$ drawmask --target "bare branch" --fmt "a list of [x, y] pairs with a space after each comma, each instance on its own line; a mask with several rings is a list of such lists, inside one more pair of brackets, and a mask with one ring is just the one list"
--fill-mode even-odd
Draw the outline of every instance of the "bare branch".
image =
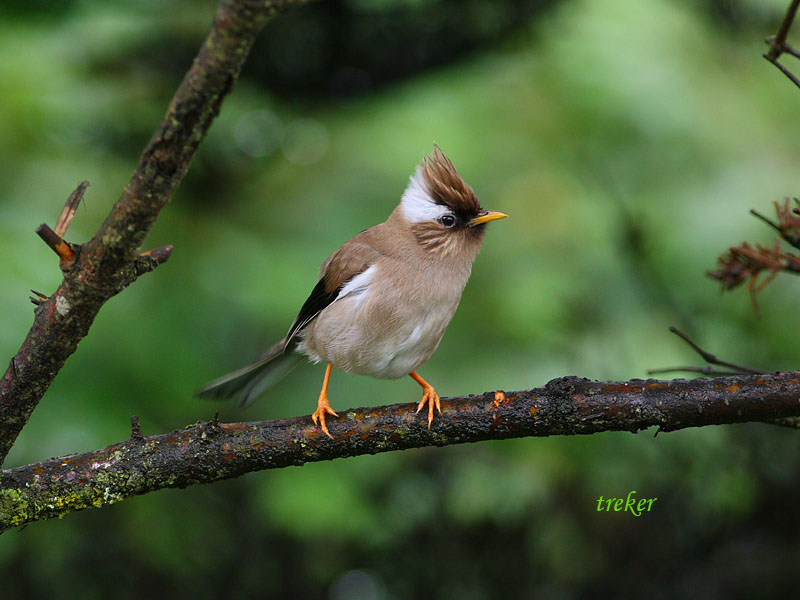
[[770, 45], [769, 56], [771, 60], [779, 57], [785, 50], [787, 36], [790, 28], [794, 20], [797, 11], [800, 4], [800, 0], [792, 0], [788, 8], [777, 34], [773, 37], [768, 38], [766, 42]]
[[248, 472], [345, 457], [413, 448], [530, 436], [589, 434], [605, 431], [638, 431], [655, 425], [661, 432], [715, 424], [767, 421], [800, 414], [800, 372], [707, 379], [660, 381], [595, 382], [575, 377], [557, 378], [541, 388], [515, 392], [490, 392], [477, 396], [442, 399], [442, 412], [428, 432], [425, 419], [415, 416], [416, 403], [340, 411], [340, 417], [328, 421], [333, 439], [328, 438], [306, 416], [267, 422], [219, 424], [216, 419], [169, 433], [140, 438], [135, 427], [131, 439], [89, 453], [67, 456], [0, 472], [0, 530], [89, 508], [115, 503], [129, 497], [165, 488], [177, 488], [236, 477]]
[[782, 64], [775, 59], [771, 59], [768, 54], [763, 54], [762, 56], [777, 67], [794, 85], [800, 88], [800, 80], [795, 76]]
[[730, 371], [724, 372], [711, 369], [692, 367], [678, 367], [653, 370], [649, 370], [647, 374], [653, 374], [657, 372], [682, 371], [686, 371], [699, 372], [711, 375], [755, 374], [765, 374], [766, 371], [740, 365], [719, 359], [717, 356], [703, 349], [686, 334], [675, 327], [671, 326], [669, 331], [681, 338], [698, 354], [709, 364], [728, 368]]
[[725, 376], [737, 374], [737, 371], [728, 370], [724, 371], [716, 369], [711, 366], [706, 366], [702, 367], [686, 365], [686, 366], [665, 367], [650, 369], [646, 370], [648, 375], [652, 375], [683, 372], [690, 373], [696, 373], [711, 376]]
[[[720, 360], [714, 355], [704, 350], [687, 335], [674, 327], [670, 327], [669, 330], [680, 337], [710, 365], [704, 367], [690, 366], [683, 366], [652, 369], [647, 370], [648, 375], [681, 372], [690, 372], [704, 374], [712, 377], [729, 376], [739, 374], [767, 374], [765, 371]], [[800, 419], [796, 417], [786, 417], [769, 421], [770, 423], [781, 426], [793, 428], [800, 428]], [[725, 367], [730, 370], [717, 370], [712, 365]]]
[[798, 58], [798, 52], [793, 48], [787, 44], [786, 39], [790, 28], [795, 18], [797, 10], [800, 5], [800, 0], [792, 0], [788, 8], [779, 30], [777, 34], [773, 37], [768, 37], [765, 41], [769, 46], [768, 52], [762, 55], [767, 60], [773, 64], [793, 82], [796, 86], [800, 88], [800, 82], [785, 66], [778, 62], [778, 59], [782, 53], [787, 53]]
[[[139, 255], [140, 247], [162, 209], [168, 202], [187, 170], [198, 145], [218, 113], [223, 99], [230, 91], [258, 33], [269, 18], [278, 11], [306, 0], [222, 0], [209, 33], [198, 54], [175, 94], [162, 121], [144, 151], [135, 172], [105, 221], [89, 242], [80, 246], [66, 244], [58, 233], [45, 226], [39, 232], [60, 256], [64, 279], [56, 292], [36, 307], [34, 322], [24, 342], [0, 382], [0, 464], [53, 379], [88, 331], [102, 305], [144, 273], [168, 259], [170, 247]], [[63, 232], [74, 214], [73, 209], [65, 209], [56, 230]]]
[[756, 217], [774, 229], [779, 233], [781, 233], [781, 229], [780, 226], [765, 216], [754, 209], [750, 210], [751, 215]]

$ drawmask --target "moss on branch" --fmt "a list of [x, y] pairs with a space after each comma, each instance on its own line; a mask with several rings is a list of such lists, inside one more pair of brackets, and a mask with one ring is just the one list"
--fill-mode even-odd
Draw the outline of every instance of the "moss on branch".
[[422, 447], [531, 436], [590, 434], [606, 431], [637, 431], [655, 426], [660, 431], [752, 421], [772, 421], [800, 413], [800, 371], [770, 374], [687, 380], [635, 380], [623, 382], [595, 382], [575, 377], [555, 379], [543, 387], [514, 392], [491, 392], [476, 396], [442, 399], [442, 412], [428, 432], [425, 419], [415, 414], [416, 404], [404, 404], [342, 411], [339, 418], [328, 421], [333, 439], [326, 437], [307, 416], [267, 422], [220, 424], [213, 420], [168, 433], [145, 437], [134, 434], [130, 439], [89, 453], [72, 455], [3, 471], [0, 475], [0, 531], [37, 520], [60, 517], [74, 511], [115, 503], [126, 498], [165, 488], [178, 488], [235, 477], [249, 472], [346, 457]]

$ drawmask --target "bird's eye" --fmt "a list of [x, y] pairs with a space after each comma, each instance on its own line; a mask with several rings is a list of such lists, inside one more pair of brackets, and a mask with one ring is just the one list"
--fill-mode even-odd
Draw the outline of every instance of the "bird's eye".
[[449, 213], [440, 217], [440, 223], [447, 228], [452, 228], [456, 223], [456, 219], [454, 215]]

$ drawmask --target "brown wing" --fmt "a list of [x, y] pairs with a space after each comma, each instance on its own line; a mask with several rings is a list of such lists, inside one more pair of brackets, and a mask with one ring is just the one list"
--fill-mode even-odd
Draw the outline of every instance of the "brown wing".
[[348, 281], [368, 268], [381, 256], [381, 252], [372, 244], [378, 225], [362, 232], [342, 245], [338, 250], [328, 257], [321, 267], [320, 278], [289, 330], [285, 340], [285, 347], [289, 348], [297, 334], [323, 310], [337, 299], [341, 290]]

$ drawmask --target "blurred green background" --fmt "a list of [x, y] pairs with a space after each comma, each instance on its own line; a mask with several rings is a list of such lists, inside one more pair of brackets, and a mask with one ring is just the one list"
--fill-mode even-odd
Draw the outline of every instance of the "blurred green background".
[[[192, 399], [198, 385], [248, 361], [283, 335], [312, 287], [321, 261], [349, 237], [389, 215], [420, 157], [438, 143], [487, 205], [512, 217], [491, 227], [457, 314], [437, 353], [421, 371], [444, 396], [528, 388], [568, 374], [604, 379], [644, 377], [648, 368], [700, 361], [667, 327], [676, 325], [728, 360], [769, 369], [795, 369], [800, 353], [795, 324], [798, 281], [780, 276], [760, 297], [763, 316], [757, 319], [744, 290], [725, 295], [703, 274], [727, 246], [744, 241], [771, 243], [773, 233], [746, 213], [798, 192], [800, 92], [761, 57], [764, 37], [777, 31], [787, 0], [551, 0], [545, 1], [339, 0], [295, 9], [269, 24], [173, 201], [164, 211], [146, 245], [175, 244], [171, 260], [110, 301], [40, 404], [7, 461], [12, 466], [104, 446], [129, 436], [130, 415], [138, 414], [145, 434], [166, 432], [220, 412], [225, 421], [269, 419], [311, 413], [321, 384], [322, 366], [303, 366], [247, 411]], [[0, 537], [1, 598], [394, 598], [782, 597], [795, 593], [800, 547], [795, 509], [800, 492], [798, 433], [750, 423], [663, 434], [610, 433], [586, 437], [515, 440], [370, 456], [265, 472], [209, 486], [170, 490], [15, 530]], [[82, 243], [97, 229], [119, 194], [211, 22], [214, 1], [158, 1], [0, 2], [0, 248], [3, 253], [1, 354], [13, 356], [31, 324], [30, 288], [51, 294], [61, 280], [55, 256], [32, 232], [43, 220], [53, 225], [66, 197], [82, 178], [92, 183], [67, 238]], [[419, 388], [412, 380], [378, 381], [336, 372], [329, 391], [334, 408], [418, 400]], [[597, 499], [632, 492], [658, 500], [646, 515], [597, 512]]]

